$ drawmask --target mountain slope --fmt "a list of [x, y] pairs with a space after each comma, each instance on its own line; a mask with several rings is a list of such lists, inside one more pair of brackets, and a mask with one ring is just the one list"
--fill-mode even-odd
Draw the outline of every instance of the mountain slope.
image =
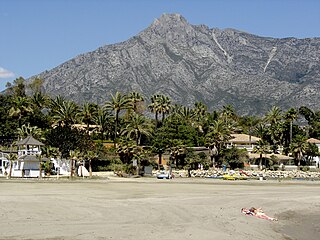
[[118, 91], [125, 93], [132, 91], [138, 91], [149, 97], [157, 92], [170, 96], [173, 102], [191, 106], [196, 101], [202, 101], [208, 105], [210, 109], [216, 109], [228, 104], [234, 105], [238, 112], [244, 114], [257, 114], [265, 112], [273, 105], [277, 105], [285, 109], [289, 107], [296, 107], [304, 105], [317, 110], [320, 103], [320, 38], [299, 39], [293, 38], [280, 39], [261, 37], [231, 29], [220, 30], [215, 28], [211, 29], [204, 25], [195, 26], [190, 24], [179, 14], [165, 14], [153, 22], [148, 28], [126, 41], [121, 43], [103, 46], [94, 51], [80, 55], [49, 71], [44, 72], [34, 77], [43, 78], [45, 91], [50, 95], [61, 95], [79, 102], [88, 101], [102, 103], [109, 99], [109, 94]]

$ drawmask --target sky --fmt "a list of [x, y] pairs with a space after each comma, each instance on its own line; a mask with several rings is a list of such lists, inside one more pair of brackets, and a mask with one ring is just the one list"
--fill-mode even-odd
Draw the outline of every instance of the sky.
[[0, 0], [0, 91], [4, 90], [7, 82], [11, 82], [20, 76], [26, 79], [32, 76], [53, 68], [80, 54], [94, 50], [104, 45], [124, 41], [147, 28], [153, 21], [164, 13], [178, 13], [185, 17], [190, 24], [204, 24], [211, 28], [232, 28], [262, 36], [278, 38], [291, 37], [301, 38], [320, 37], [320, 0]]

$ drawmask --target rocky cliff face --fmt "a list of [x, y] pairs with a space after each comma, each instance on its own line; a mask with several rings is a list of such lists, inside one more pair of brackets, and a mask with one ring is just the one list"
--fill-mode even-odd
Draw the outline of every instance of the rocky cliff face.
[[79, 102], [88, 101], [102, 103], [109, 99], [110, 93], [137, 91], [149, 97], [157, 93], [168, 95], [174, 103], [192, 106], [195, 101], [203, 101], [212, 110], [231, 103], [240, 114], [259, 114], [269, 110], [272, 105], [278, 105], [284, 109], [304, 105], [314, 109], [319, 109], [320, 99], [320, 38], [311, 38], [305, 39], [287, 38], [281, 39], [261, 37], [232, 29], [210, 29], [204, 25], [190, 25], [180, 14], [165, 14], [153, 22], [148, 28], [126, 41], [121, 43], [103, 46], [92, 52], [82, 54], [49, 71], [44, 72], [36, 76], [45, 79], [44, 88], [49, 95], [61, 95]]

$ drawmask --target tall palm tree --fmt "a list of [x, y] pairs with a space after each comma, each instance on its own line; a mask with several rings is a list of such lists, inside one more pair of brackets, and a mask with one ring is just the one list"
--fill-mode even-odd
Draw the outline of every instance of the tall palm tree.
[[194, 110], [188, 107], [183, 106], [180, 108], [179, 109], [177, 114], [179, 118], [183, 121], [187, 122], [188, 124], [192, 125], [196, 119], [196, 114]]
[[209, 126], [209, 130], [206, 136], [206, 144], [209, 148], [212, 153], [211, 155], [211, 159], [213, 163], [213, 166], [215, 166], [215, 162], [216, 158], [218, 158], [223, 146], [226, 144], [231, 137], [231, 130], [229, 125], [224, 121], [225, 120], [220, 118], [218, 119], [213, 121], [211, 125]]
[[262, 170], [262, 164], [263, 154], [267, 154], [269, 151], [269, 146], [267, 142], [263, 140], [259, 140], [257, 143], [257, 144], [253, 150], [254, 153], [258, 153], [259, 155], [259, 169]]
[[293, 132], [292, 134], [293, 128], [293, 121], [297, 119], [297, 117], [298, 113], [296, 109], [292, 108], [291, 108], [285, 113], [284, 118], [285, 120], [290, 122], [290, 127], [289, 140], [289, 144], [293, 143], [292, 142], [292, 138], [293, 136], [292, 137]]
[[276, 106], [273, 106], [271, 110], [267, 113], [265, 117], [265, 121], [269, 124], [269, 132], [270, 134], [273, 151], [276, 152], [277, 149], [279, 144], [281, 143], [283, 137], [283, 133], [282, 129], [283, 125], [283, 122], [281, 122], [283, 116], [280, 108]]
[[273, 125], [279, 122], [282, 118], [282, 112], [280, 108], [276, 106], [273, 106], [270, 111], [266, 114], [265, 119], [269, 124]]
[[241, 118], [240, 123], [242, 127], [242, 130], [244, 130], [244, 132], [248, 133], [249, 137], [249, 142], [251, 142], [251, 138], [254, 128], [258, 126], [258, 124], [260, 121], [260, 119], [255, 116], [245, 116]]
[[75, 174], [75, 162], [81, 158], [82, 157], [82, 153], [80, 151], [76, 150], [74, 151], [70, 151], [70, 155], [69, 153], [71, 161], [70, 166], [71, 167], [70, 172], [70, 177], [72, 178]]
[[97, 154], [93, 151], [87, 151], [85, 154], [85, 160], [86, 158], [89, 162], [89, 175], [91, 179], [92, 176], [92, 161], [98, 159], [98, 154]]
[[109, 111], [108, 111], [104, 109], [98, 109], [97, 113], [94, 117], [93, 119], [94, 123], [98, 125], [99, 126], [99, 130], [101, 135], [101, 139], [102, 141], [104, 140], [104, 136], [106, 132], [110, 132], [112, 131], [113, 123], [111, 120], [112, 118], [112, 116]]
[[41, 110], [49, 104], [49, 100], [47, 96], [46, 96], [40, 92], [36, 92], [31, 98], [31, 102], [35, 109], [37, 109], [41, 111]]
[[198, 128], [201, 131], [199, 132], [203, 132], [203, 130], [205, 123], [208, 118], [208, 110], [206, 105], [201, 102], [196, 102], [195, 105], [194, 112], [196, 117]]
[[79, 108], [77, 104], [72, 101], [66, 100], [60, 97], [56, 97], [58, 98], [52, 100], [50, 105], [51, 107], [51, 114], [53, 115], [54, 123], [60, 125], [58, 126], [64, 125], [69, 126], [77, 121], [77, 115], [79, 111]]
[[128, 96], [132, 103], [133, 108], [131, 109], [136, 113], [142, 113], [140, 112], [144, 110], [140, 108], [142, 108], [142, 104], [144, 101], [144, 97], [138, 92], [133, 92], [129, 93], [129, 96]]
[[158, 100], [158, 109], [161, 114], [162, 112], [162, 119], [161, 121], [163, 122], [165, 118], [165, 115], [169, 113], [172, 107], [171, 104], [171, 99], [170, 101], [169, 97], [162, 95], [161, 94], [159, 98], [158, 96], [157, 102]]
[[301, 136], [297, 138], [296, 137], [294, 142], [290, 144], [290, 151], [293, 155], [297, 161], [297, 165], [300, 166], [301, 162], [302, 159], [304, 154], [307, 150], [309, 146], [304, 137]]
[[120, 92], [116, 92], [115, 96], [114, 97], [111, 93], [111, 101], [107, 101], [104, 106], [105, 109], [108, 110], [113, 110], [114, 112], [115, 118], [114, 137], [114, 147], [116, 147], [117, 139], [117, 133], [118, 129], [117, 129], [119, 121], [119, 114], [121, 110], [129, 109], [132, 108], [132, 102], [126, 95], [122, 95]]
[[141, 115], [134, 113], [131, 117], [128, 124], [127, 124], [123, 134], [127, 135], [128, 138], [134, 138], [137, 145], [139, 146], [141, 143], [141, 139], [142, 135], [149, 136], [151, 135], [152, 127], [151, 123], [148, 120], [148, 119]]
[[7, 179], [10, 179], [12, 175], [13, 162], [18, 159], [18, 155], [13, 153], [9, 153], [6, 157], [10, 162], [9, 174], [7, 175]]
[[158, 99], [160, 95], [155, 95], [151, 96], [151, 103], [152, 104], [148, 105], [148, 107], [151, 112], [155, 114], [156, 126], [157, 127], [159, 122], [158, 118], [159, 110], [159, 103]]
[[97, 105], [92, 103], [84, 103], [79, 113], [78, 112], [78, 116], [83, 123], [86, 124], [86, 129], [89, 134], [89, 127], [90, 123], [93, 123], [93, 120], [97, 112]]

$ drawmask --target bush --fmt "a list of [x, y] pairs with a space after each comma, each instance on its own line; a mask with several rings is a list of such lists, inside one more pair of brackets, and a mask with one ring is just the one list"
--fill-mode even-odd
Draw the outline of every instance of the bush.
[[300, 170], [306, 172], [310, 170], [310, 167], [308, 166], [300, 166]]

